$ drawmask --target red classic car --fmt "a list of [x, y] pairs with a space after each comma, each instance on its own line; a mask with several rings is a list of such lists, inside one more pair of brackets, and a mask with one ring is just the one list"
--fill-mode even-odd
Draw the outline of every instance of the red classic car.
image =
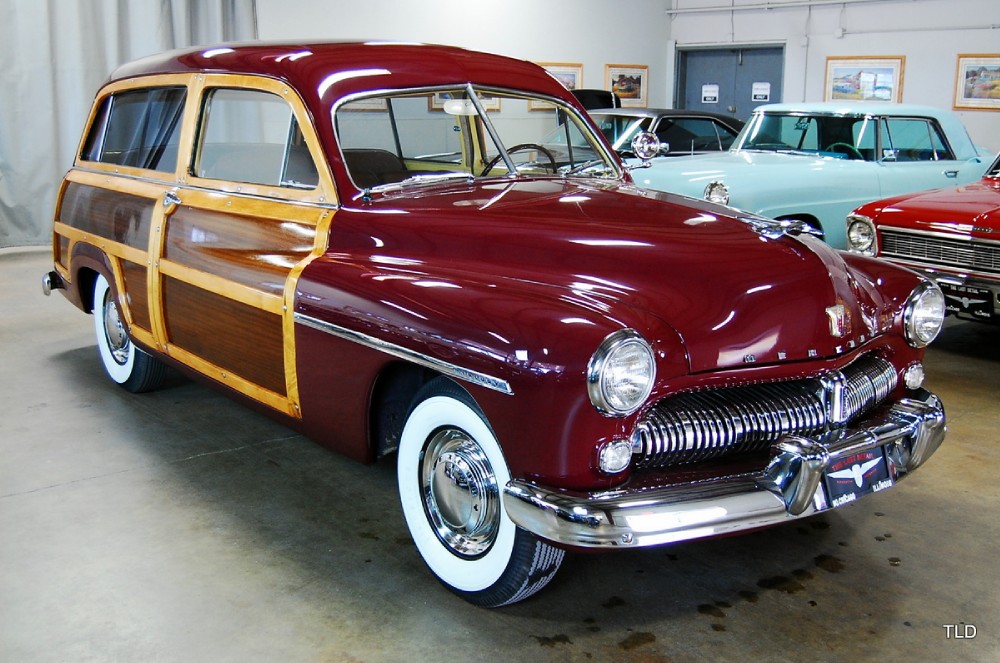
[[889, 198], [858, 207], [847, 219], [849, 245], [852, 251], [864, 255], [877, 256], [921, 272], [936, 281], [945, 295], [947, 311], [959, 317], [1000, 324], [1000, 156], [980, 181], [972, 184]]
[[[522, 61], [446, 47], [382, 43], [222, 45], [151, 57], [119, 68], [98, 93], [73, 165], [60, 189], [54, 224], [54, 268], [42, 282], [94, 317], [100, 356], [111, 379], [133, 392], [155, 387], [167, 363], [253, 404], [331, 448], [365, 462], [394, 457], [403, 512], [418, 552], [445, 586], [477, 605], [498, 606], [526, 598], [551, 580], [567, 549], [650, 546], [768, 526], [827, 510], [889, 487], [922, 464], [944, 439], [944, 410], [936, 397], [922, 388], [921, 358], [944, 318], [942, 294], [931, 281], [885, 262], [835, 251], [790, 222], [780, 223], [702, 201], [639, 189], [575, 98], [541, 68]], [[555, 145], [541, 145], [557, 126], [566, 138]]]

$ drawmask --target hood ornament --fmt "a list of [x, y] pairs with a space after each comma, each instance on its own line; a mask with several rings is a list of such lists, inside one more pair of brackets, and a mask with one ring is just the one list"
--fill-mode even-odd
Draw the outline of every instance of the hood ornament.
[[755, 215], [749, 215], [744, 213], [737, 216], [737, 219], [750, 226], [752, 230], [769, 239], [778, 239], [785, 235], [792, 235], [809, 234], [819, 237], [822, 233], [802, 220], [792, 219], [777, 220]]

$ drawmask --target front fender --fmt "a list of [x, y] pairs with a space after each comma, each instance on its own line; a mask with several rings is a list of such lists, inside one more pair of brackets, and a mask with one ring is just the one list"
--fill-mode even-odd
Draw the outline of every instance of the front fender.
[[[451, 376], [466, 387], [484, 410], [504, 449], [513, 476], [529, 478], [568, 488], [600, 488], [622, 481], [625, 476], [605, 477], [596, 472], [596, 448], [603, 442], [630, 434], [636, 417], [614, 418], [600, 415], [589, 402], [586, 380], [587, 363], [602, 340], [611, 332], [626, 327], [634, 328], [653, 345], [662, 374], [683, 374], [688, 364], [677, 334], [659, 319], [622, 302], [563, 287], [449, 270], [423, 271], [327, 254], [310, 264], [299, 280], [295, 309], [296, 319], [321, 329], [326, 324], [342, 346], [344, 341], [356, 345], [350, 364], [333, 370], [351, 370], [351, 365], [365, 366], [374, 381], [380, 354], [385, 363], [402, 359]], [[311, 371], [310, 358], [298, 357], [299, 370]], [[342, 382], [330, 378], [327, 388], [336, 390]], [[372, 387], [354, 383], [355, 390]]]

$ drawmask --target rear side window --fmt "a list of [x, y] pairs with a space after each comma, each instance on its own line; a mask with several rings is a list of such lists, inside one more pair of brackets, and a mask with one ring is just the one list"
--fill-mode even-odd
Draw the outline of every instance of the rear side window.
[[318, 182], [318, 174], [290, 105], [278, 95], [256, 90], [219, 88], [211, 91], [206, 95], [202, 113], [199, 147], [194, 174], [201, 177], [273, 186], [308, 189], [315, 188]]
[[954, 159], [939, 127], [931, 121], [920, 118], [885, 118], [881, 126], [882, 156], [884, 160], [899, 161], [919, 161], [950, 160]]
[[167, 172], [175, 172], [180, 130], [186, 94], [185, 87], [158, 87], [126, 91], [109, 96], [103, 100], [86, 139], [81, 160]]
[[699, 118], [664, 118], [657, 127], [656, 133], [661, 142], [669, 144], [671, 152], [683, 152], [687, 150], [724, 150], [730, 148], [737, 134], [725, 126], [709, 119]]

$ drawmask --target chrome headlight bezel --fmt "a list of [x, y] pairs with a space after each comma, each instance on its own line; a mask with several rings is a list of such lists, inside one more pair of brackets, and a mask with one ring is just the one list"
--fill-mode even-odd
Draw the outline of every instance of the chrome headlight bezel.
[[941, 330], [946, 314], [946, 304], [944, 296], [939, 287], [931, 281], [923, 281], [915, 288], [907, 299], [903, 313], [903, 324], [906, 340], [912, 347], [921, 348], [925, 347], [935, 339]]
[[655, 384], [656, 370], [655, 356], [649, 343], [637, 331], [630, 329], [622, 329], [609, 334], [600, 344], [588, 363], [587, 372], [587, 382], [588, 394], [595, 409], [606, 416], [623, 417], [632, 414], [646, 402]]
[[877, 236], [875, 226], [871, 219], [865, 216], [850, 214], [846, 220], [846, 235], [850, 251], [859, 254], [873, 256], [877, 254]]
[[705, 187], [703, 196], [707, 201], [723, 205], [729, 205], [730, 193], [728, 188], [724, 182], [716, 180], [711, 182]]

